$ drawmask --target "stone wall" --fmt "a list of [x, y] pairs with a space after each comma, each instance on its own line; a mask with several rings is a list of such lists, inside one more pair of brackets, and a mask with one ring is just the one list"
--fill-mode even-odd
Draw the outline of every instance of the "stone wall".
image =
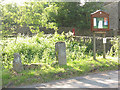
[[[75, 28], [74, 26], [75, 30], [75, 35], [78, 36], [92, 36], [93, 34], [90, 29], [83, 29]], [[24, 34], [27, 35], [25, 34], [31, 35], [35, 35], [33, 34], [32, 33], [29, 29], [28, 27], [21, 27], [23, 28], [19, 28], [17, 32], [18, 33]], [[68, 33], [70, 30], [72, 32], [73, 27], [63, 27], [59, 27], [57, 32], [60, 34], [63, 33], [61, 32]], [[41, 26], [40, 31], [43, 31], [45, 35], [46, 34], [54, 34], [55, 32], [55, 30], [53, 29], [49, 29], [42, 27]], [[107, 31], [106, 36], [109, 37], [114, 37], [115, 33], [115, 31], [113, 30], [109, 30], [111, 31]], [[99, 34], [98, 36], [103, 36]]]
[[[114, 30], [116, 33], [116, 35], [118, 31], [119, 32], [120, 32], [120, 1], [118, 2], [114, 2], [103, 7], [105, 7], [105, 13], [106, 11], [109, 15], [110, 23], [110, 29]], [[119, 34], [119, 33], [118, 33], [118, 34]]]
[[116, 2], [109, 4], [105, 6], [105, 13], [106, 11], [109, 15], [110, 23], [110, 29], [114, 29], [118, 30], [118, 3]]
[[[103, 53], [103, 41], [102, 37], [97, 37], [96, 35], [96, 52], [100, 54]], [[106, 49], [106, 53], [110, 52], [112, 46], [111, 41], [113, 38], [108, 38], [107, 36]], [[90, 40], [91, 38], [93, 44], [93, 37], [86, 37], [76, 36], [78, 37], [74, 37], [79, 43], [81, 38], [85, 41], [83, 42]], [[93, 47], [92, 46], [92, 48], [93, 48]]]
[[120, 2], [119, 0], [118, 7], [118, 27], [120, 31]]

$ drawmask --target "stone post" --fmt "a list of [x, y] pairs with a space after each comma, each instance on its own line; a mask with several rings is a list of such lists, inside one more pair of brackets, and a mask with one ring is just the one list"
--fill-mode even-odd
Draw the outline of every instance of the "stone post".
[[22, 64], [20, 55], [18, 53], [14, 53], [13, 68], [13, 70], [16, 70], [14, 71], [19, 72], [23, 70], [23, 65]]
[[56, 59], [57, 60], [59, 65], [66, 65], [67, 62], [66, 57], [66, 47], [65, 42], [57, 42], [55, 45], [55, 47]]

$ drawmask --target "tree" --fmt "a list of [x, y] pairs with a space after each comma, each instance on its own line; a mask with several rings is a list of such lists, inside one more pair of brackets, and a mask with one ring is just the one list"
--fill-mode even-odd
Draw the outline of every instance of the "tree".
[[42, 25], [45, 27], [50, 28], [54, 28], [52, 29], [57, 30], [57, 26], [58, 27], [56, 19], [58, 14], [58, 8], [60, 7], [56, 7], [58, 6], [54, 3], [51, 4], [47, 7], [45, 8], [42, 14]]
[[89, 2], [87, 2], [84, 6], [80, 6], [80, 3], [78, 2], [61, 2], [63, 3], [58, 2], [56, 3], [59, 8], [58, 10], [58, 14], [56, 18], [56, 22], [59, 26], [60, 28], [61, 26], [64, 27], [62, 26], [69, 27], [74, 27], [87, 28], [85, 27], [89, 28], [90, 26], [90, 14], [94, 12], [99, 9], [103, 9], [100, 7], [104, 4], [103, 3]]
[[18, 28], [18, 22], [17, 24], [18, 14], [17, 13], [19, 10], [16, 4], [8, 4], [4, 5], [1, 5], [1, 13], [2, 27], [2, 32], [3, 36], [5, 34], [10, 34], [11, 32], [12, 31], [13, 31]]
[[74, 27], [85, 28], [89, 28], [90, 26], [90, 14], [95, 11], [99, 9], [101, 9], [102, 3], [98, 3], [88, 2], [83, 6], [82, 5], [81, 7], [79, 2], [50, 2], [52, 3], [44, 2], [25, 2], [23, 6], [19, 6], [15, 4], [12, 4], [0, 5], [3, 8], [1, 9], [2, 15], [2, 25], [3, 33], [13, 32], [19, 28], [19, 27], [23, 27], [25, 26], [29, 27], [31, 31], [39, 32], [40, 27], [52, 28], [55, 30], [57, 30], [57, 27]]
[[32, 32], [37, 31], [38, 31], [40, 26], [42, 26], [42, 13], [44, 9], [44, 4], [46, 3], [34, 2], [26, 2], [24, 6], [20, 6], [19, 9], [20, 7], [19, 16], [20, 14], [20, 19], [17, 21], [19, 22], [21, 27], [26, 26], [30, 28]]

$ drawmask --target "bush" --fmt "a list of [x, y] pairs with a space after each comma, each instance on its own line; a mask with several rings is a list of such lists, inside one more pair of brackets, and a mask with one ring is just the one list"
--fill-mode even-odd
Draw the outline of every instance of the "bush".
[[[38, 35], [31, 37], [29, 37], [25, 36], [27, 37], [18, 36], [16, 43], [15, 42], [14, 40], [9, 40], [9, 41], [5, 47], [2, 54], [3, 60], [2, 58], [3, 64], [3, 66], [6, 68], [12, 68], [12, 62], [14, 58], [13, 55], [15, 53], [19, 53], [21, 56], [22, 63], [26, 64], [35, 63], [43, 63], [50, 64], [50, 65], [56, 60], [55, 53], [55, 43], [59, 41], [64, 41], [66, 44], [67, 60], [68, 62], [76, 60], [80, 60], [80, 58], [84, 58], [89, 56], [87, 56], [88, 53], [89, 54], [91, 42], [90, 41], [86, 42], [88, 45], [82, 45], [75, 40], [74, 39], [71, 35], [67, 35], [69, 36], [67, 38], [70, 38], [68, 39], [66, 39], [66, 35], [65, 36], [64, 31], [62, 34], [58, 34], [56, 33], [53, 35], [46, 35], [42, 33], [36, 34]], [[82, 40], [81, 38], [81, 42], [83, 42]], [[87, 52], [87, 54], [85, 53]]]
[[118, 56], [118, 38], [116, 37], [115, 36], [113, 40], [111, 40], [112, 45], [109, 55], [112, 56]]

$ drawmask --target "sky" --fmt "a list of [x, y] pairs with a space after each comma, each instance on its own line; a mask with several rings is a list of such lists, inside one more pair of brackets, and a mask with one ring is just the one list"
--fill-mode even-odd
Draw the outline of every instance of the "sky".
[[24, 2], [29, 1], [31, 0], [1, 0], [0, 1], [2, 1], [2, 4], [15, 3], [17, 3], [19, 5], [23, 5]]
[[[33, 0], [0, 0], [1, 1], [2, 1], [2, 4], [11, 3], [17, 3], [18, 5], [22, 5], [24, 2], [33, 1]], [[72, 2], [76, 1], [78, 1], [76, 2], [81, 1], [82, 4], [84, 4], [84, 0], [55, 0], [59, 2], [60, 1], [66, 2], [67, 1], [71, 1]], [[41, 0], [44, 1], [56, 1], [54, 0]], [[38, 1], [42, 1], [40, 0], [35, 0]]]
[[[108, 2], [113, 1], [111, 2], [116, 1], [120, 1], [120, 0], [36, 0], [37, 1], [54, 1], [61, 2], [59, 1], [66, 2], [70, 2], [68, 1], [73, 2], [77, 2], [81, 1], [82, 4], [80, 5], [84, 5], [85, 3], [85, 1], [89, 2], [89, 1], [94, 2], [98, 2], [98, 1], [102, 2], [106, 2], [110, 1]], [[17, 3], [19, 5], [23, 5], [24, 2], [32, 1], [34, 0], [0, 0], [1, 1], [3, 1], [2, 4], [11, 3]]]

